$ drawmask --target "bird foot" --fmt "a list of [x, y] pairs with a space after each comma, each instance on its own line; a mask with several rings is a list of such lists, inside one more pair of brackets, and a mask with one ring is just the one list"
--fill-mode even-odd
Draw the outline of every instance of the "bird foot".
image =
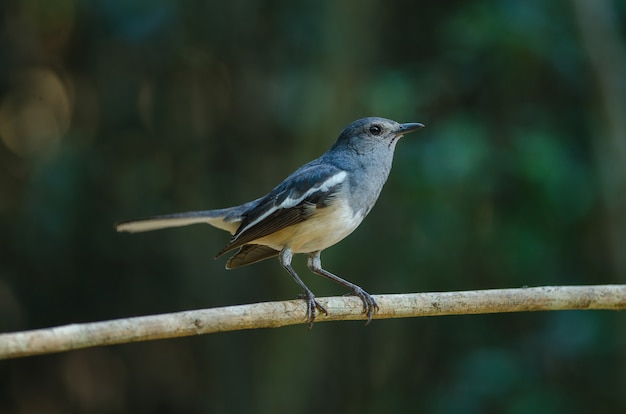
[[312, 292], [308, 292], [300, 295], [298, 297], [305, 300], [307, 304], [307, 309], [306, 318], [308, 325], [309, 332], [312, 328], [318, 311], [325, 315], [329, 315], [327, 309], [318, 302]]
[[357, 286], [354, 288], [352, 293], [349, 294], [357, 296], [363, 301], [363, 313], [367, 315], [367, 321], [365, 325], [371, 324], [373, 314], [380, 310], [378, 305], [372, 296], [361, 288]]

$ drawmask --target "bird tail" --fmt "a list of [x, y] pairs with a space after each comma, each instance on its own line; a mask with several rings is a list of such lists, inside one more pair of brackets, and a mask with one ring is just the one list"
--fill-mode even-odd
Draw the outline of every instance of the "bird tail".
[[239, 207], [215, 210], [196, 211], [148, 217], [123, 221], [115, 224], [115, 227], [118, 232], [132, 232], [130, 233], [142, 232], [168, 228], [185, 226], [200, 223], [205, 223], [224, 230], [229, 231], [232, 235], [237, 229], [241, 221], [240, 215], [234, 210]]

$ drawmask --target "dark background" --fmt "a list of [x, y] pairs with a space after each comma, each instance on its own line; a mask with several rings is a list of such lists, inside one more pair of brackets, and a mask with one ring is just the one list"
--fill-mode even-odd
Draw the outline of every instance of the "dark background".
[[[231, 206], [262, 195], [300, 165], [325, 151], [347, 123], [370, 114], [428, 126], [400, 140], [393, 170], [377, 206], [357, 231], [324, 254], [325, 267], [377, 294], [568, 284], [626, 283], [626, 3], [608, 0], [386, 1], [128, 1], [28, 0], [0, 2], [0, 331], [4, 332], [175, 311], [295, 298], [299, 289], [274, 259], [228, 273], [214, 255], [227, 241], [229, 235], [205, 225], [132, 235], [114, 233], [113, 222], [137, 216]], [[626, 316], [612, 311], [561, 312], [381, 320], [364, 327], [362, 322], [317, 323], [310, 333], [304, 325], [107, 347], [0, 362], [0, 413], [13, 413], [402, 412], [473, 413], [626, 412]], [[297, 270], [319, 296], [344, 294], [340, 287], [309, 274], [297, 257]]]

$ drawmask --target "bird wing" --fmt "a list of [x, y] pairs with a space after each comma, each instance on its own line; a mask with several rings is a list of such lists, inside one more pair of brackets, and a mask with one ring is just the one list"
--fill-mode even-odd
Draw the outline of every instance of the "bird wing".
[[228, 245], [217, 254], [218, 257], [229, 251], [303, 221], [312, 215], [319, 208], [326, 207], [346, 179], [347, 172], [331, 165], [319, 164], [308, 164], [298, 170], [286, 179], [248, 211], [242, 215], [241, 223]]

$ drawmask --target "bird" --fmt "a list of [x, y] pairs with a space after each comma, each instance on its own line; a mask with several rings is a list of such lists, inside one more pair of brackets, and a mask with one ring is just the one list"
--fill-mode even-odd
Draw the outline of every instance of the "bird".
[[403, 135], [424, 128], [422, 122], [400, 123], [380, 117], [367, 117], [353, 122], [343, 129], [330, 149], [319, 157], [300, 167], [264, 196], [234, 207], [161, 215], [122, 221], [115, 225], [117, 231], [134, 233], [201, 223], [206, 223], [231, 233], [230, 241], [217, 253], [216, 258], [233, 251], [237, 251], [227, 260], [226, 269], [233, 269], [277, 256], [280, 263], [302, 289], [300, 297], [306, 301], [306, 322], [311, 330], [318, 311], [328, 316], [328, 312], [291, 266], [294, 254], [308, 254], [307, 265], [309, 270], [343, 286], [361, 299], [368, 325], [379, 308], [373, 297], [359, 286], [323, 269], [321, 262], [321, 252], [337, 243], [353, 232], [373, 208], [389, 175], [397, 142]]

